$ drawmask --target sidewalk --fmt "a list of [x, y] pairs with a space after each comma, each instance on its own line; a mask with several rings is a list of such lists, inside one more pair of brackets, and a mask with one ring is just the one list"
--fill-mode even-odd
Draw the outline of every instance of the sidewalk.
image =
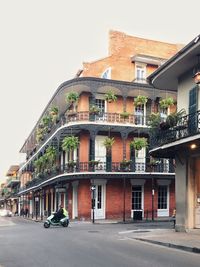
[[138, 230], [133, 232], [129, 234], [129, 238], [145, 242], [151, 243], [168, 247], [173, 248], [179, 249], [190, 252], [199, 253], [200, 253], [200, 229], [195, 229], [188, 232], [177, 232], [176, 233], [174, 229], [144, 229], [140, 230], [142, 231]]

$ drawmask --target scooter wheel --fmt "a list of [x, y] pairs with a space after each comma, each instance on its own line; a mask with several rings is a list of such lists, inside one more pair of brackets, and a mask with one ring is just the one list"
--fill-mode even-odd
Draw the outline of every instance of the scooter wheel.
[[51, 225], [47, 222], [44, 222], [44, 228], [49, 228], [50, 226]]
[[68, 227], [69, 222], [67, 221], [68, 222], [64, 222], [62, 223], [63, 227]]

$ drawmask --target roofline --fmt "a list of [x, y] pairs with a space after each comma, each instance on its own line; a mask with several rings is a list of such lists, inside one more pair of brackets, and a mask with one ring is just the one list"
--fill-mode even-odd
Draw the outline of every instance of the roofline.
[[188, 51], [192, 46], [196, 45], [197, 42], [200, 42], [200, 34], [197, 36], [190, 42], [185, 46], [178, 52], [173, 56], [157, 69], [151, 74], [147, 77], [148, 82], [151, 84], [153, 84], [153, 82], [156, 77], [157, 76], [167, 67], [180, 57], [182, 55]]

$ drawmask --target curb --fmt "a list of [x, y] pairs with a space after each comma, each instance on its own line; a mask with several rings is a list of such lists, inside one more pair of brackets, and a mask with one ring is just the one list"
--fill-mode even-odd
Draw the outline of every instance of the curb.
[[198, 253], [199, 255], [200, 251], [200, 248], [194, 247], [190, 247], [181, 245], [177, 245], [175, 244], [169, 243], [153, 240], [146, 239], [140, 238], [134, 238], [135, 240], [151, 243], [167, 247], [172, 248], [173, 248], [186, 251], [189, 252]]

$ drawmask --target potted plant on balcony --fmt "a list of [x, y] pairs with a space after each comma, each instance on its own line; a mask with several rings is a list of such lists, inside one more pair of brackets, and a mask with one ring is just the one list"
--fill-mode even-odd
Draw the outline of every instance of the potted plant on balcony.
[[131, 162], [133, 161], [131, 160], [123, 159], [120, 163], [120, 169], [123, 170], [129, 170]]
[[42, 119], [42, 123], [40, 124], [42, 124], [45, 131], [46, 132], [50, 132], [51, 130], [51, 124], [52, 120], [50, 116], [49, 115], [45, 115]]
[[[180, 111], [176, 112], [174, 112], [168, 115], [166, 119], [167, 124], [168, 122], [169, 128], [177, 126], [177, 123], [178, 125], [181, 121], [182, 117], [186, 115], [186, 113], [185, 109], [181, 109]], [[183, 124], [182, 126], [184, 126]]]
[[37, 143], [38, 143], [44, 139], [44, 128], [42, 128], [38, 127], [36, 131], [36, 139]]
[[90, 168], [91, 167], [98, 166], [98, 164], [101, 162], [98, 160], [90, 160], [89, 163]]
[[151, 115], [149, 117], [148, 122], [148, 126], [152, 127], [150, 128], [155, 128], [159, 127], [161, 120], [161, 118], [160, 113], [151, 113]]
[[146, 148], [148, 145], [147, 139], [145, 138], [135, 138], [132, 142], [131, 140], [130, 147], [135, 149], [137, 151], [141, 150], [142, 148]]
[[142, 95], [138, 95], [134, 100], [134, 105], [136, 106], [140, 106], [146, 104], [148, 99], [147, 97]]
[[99, 107], [95, 105], [91, 105], [89, 109], [89, 113], [93, 115], [98, 115], [100, 111]]
[[73, 160], [70, 160], [67, 164], [69, 169], [71, 170], [74, 169], [75, 165], [76, 167], [77, 162]]
[[148, 164], [149, 167], [152, 168], [157, 166], [162, 162], [160, 161], [155, 159], [151, 159], [149, 163]]
[[59, 114], [58, 107], [56, 106], [52, 106], [49, 112], [51, 119], [54, 124], [58, 121], [58, 112]]
[[130, 118], [129, 117], [130, 113], [125, 111], [121, 113], [120, 112], [120, 117], [124, 119]]
[[107, 102], [112, 103], [110, 102], [115, 102], [117, 99], [117, 97], [111, 89], [105, 94], [104, 98]]

